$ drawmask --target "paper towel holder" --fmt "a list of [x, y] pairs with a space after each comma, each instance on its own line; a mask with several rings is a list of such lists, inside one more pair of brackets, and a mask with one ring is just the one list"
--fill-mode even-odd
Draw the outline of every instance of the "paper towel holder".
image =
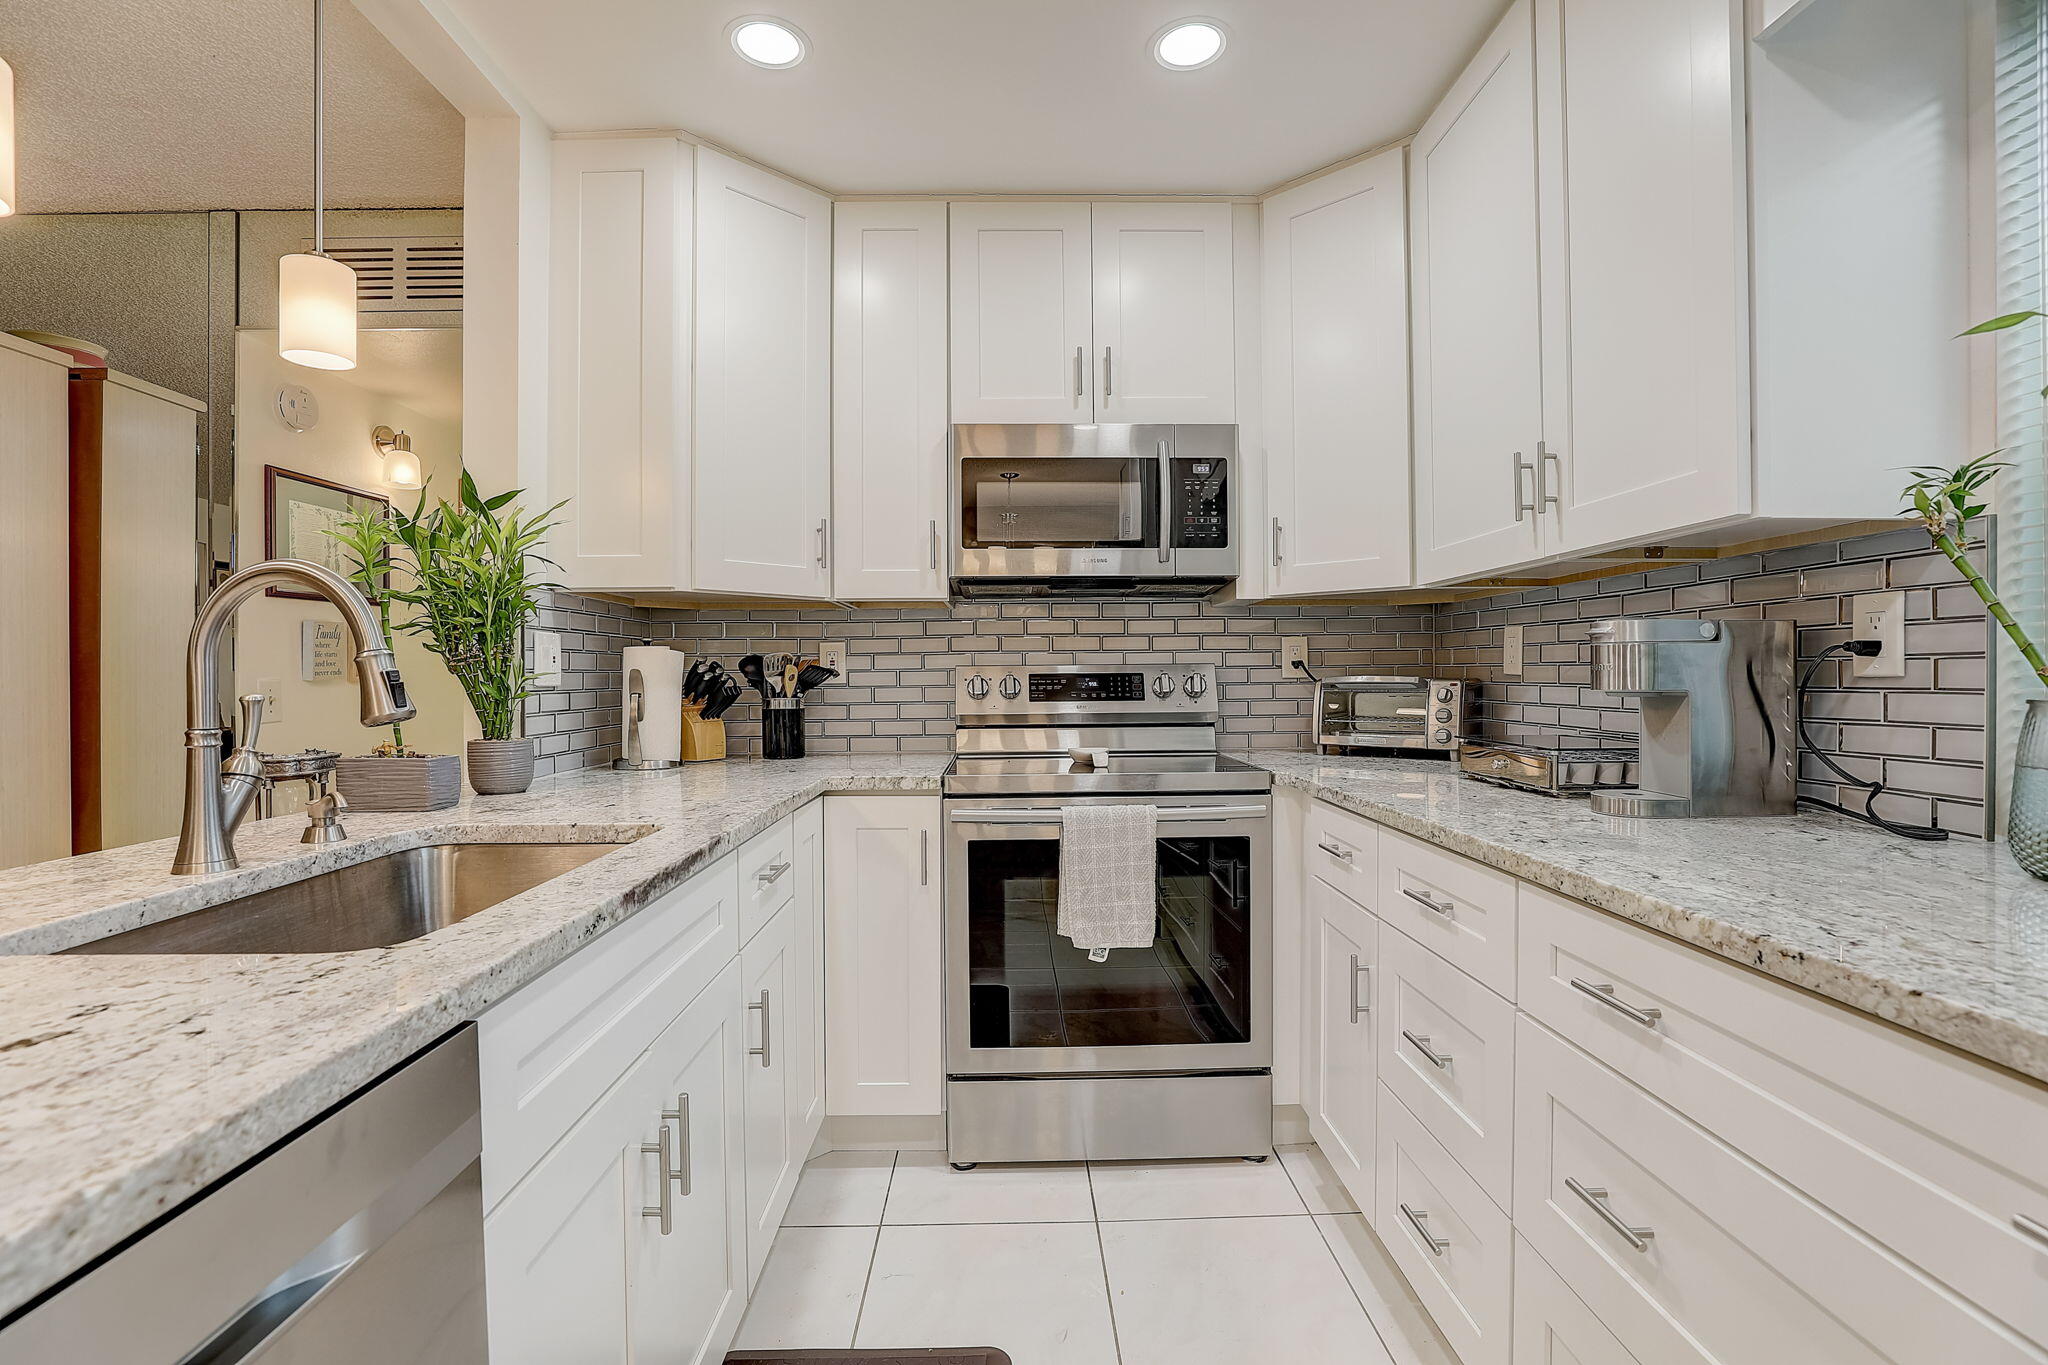
[[612, 762], [613, 769], [628, 771], [658, 771], [680, 768], [681, 759], [658, 759], [645, 757], [642, 739], [642, 728], [646, 718], [646, 690], [644, 676], [637, 667], [626, 670], [622, 730], [622, 756]]

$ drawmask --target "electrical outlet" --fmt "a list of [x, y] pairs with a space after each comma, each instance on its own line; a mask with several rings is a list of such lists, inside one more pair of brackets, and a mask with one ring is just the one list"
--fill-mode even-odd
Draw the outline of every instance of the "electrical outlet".
[[1503, 627], [1502, 644], [1502, 672], [1507, 675], [1520, 675], [1524, 672], [1523, 655], [1523, 625], [1508, 625]]
[[847, 680], [848, 674], [846, 655], [846, 645], [842, 642], [824, 642], [819, 645], [817, 656], [821, 665], [836, 671], [839, 676], [834, 681], [843, 683]]
[[535, 675], [531, 685], [537, 689], [555, 689], [559, 687], [562, 664], [561, 638], [559, 633], [547, 631], [532, 631], [531, 636], [533, 646]]
[[1904, 677], [1906, 673], [1905, 646], [1905, 593], [1900, 590], [1854, 596], [1851, 603], [1853, 639], [1875, 639], [1881, 643], [1881, 653], [1873, 657], [1855, 657], [1849, 662], [1854, 677], [1882, 678]]
[[1306, 678], [1307, 674], [1303, 671], [1308, 663], [1308, 637], [1288, 636], [1281, 639], [1281, 665], [1283, 673], [1290, 678]]

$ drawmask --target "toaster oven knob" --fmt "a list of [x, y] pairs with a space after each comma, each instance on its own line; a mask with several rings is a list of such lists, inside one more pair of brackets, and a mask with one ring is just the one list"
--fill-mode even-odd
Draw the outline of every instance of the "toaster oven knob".
[[984, 676], [976, 675], [968, 678], [965, 684], [965, 690], [970, 698], [977, 701], [986, 698], [990, 690], [990, 681]]
[[1447, 708], [1439, 708], [1435, 713], [1435, 719], [1441, 723], [1448, 723], [1452, 718], [1452, 712]]
[[1437, 701], [1449, 703], [1453, 698], [1454, 693], [1452, 688], [1448, 686], [1442, 686], [1437, 689]]
[[1173, 678], [1163, 673], [1154, 676], [1151, 685], [1151, 689], [1156, 696], [1163, 698], [1171, 695], [1176, 689], [1176, 684]]
[[1439, 745], [1448, 745], [1452, 740], [1452, 732], [1446, 728], [1439, 728], [1434, 735], [1434, 742]]
[[1181, 687], [1189, 698], [1199, 698], [1205, 694], [1209, 685], [1205, 676], [1197, 674], [1187, 675]]
[[1006, 699], [1016, 699], [1022, 691], [1022, 685], [1018, 678], [1013, 675], [1004, 675], [999, 684], [999, 690], [1002, 697]]

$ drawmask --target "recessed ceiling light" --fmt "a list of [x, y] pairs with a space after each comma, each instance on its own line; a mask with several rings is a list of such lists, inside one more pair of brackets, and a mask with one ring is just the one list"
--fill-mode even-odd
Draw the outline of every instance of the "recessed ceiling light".
[[801, 32], [786, 21], [765, 16], [747, 16], [734, 21], [727, 30], [731, 44], [741, 57], [758, 66], [771, 69], [785, 69], [797, 65], [806, 56], [808, 44]]
[[1198, 69], [1213, 63], [1222, 53], [1227, 41], [1226, 30], [1220, 22], [1205, 18], [1190, 18], [1173, 22], [1158, 32], [1152, 42], [1152, 53], [1156, 60], [1169, 70], [1182, 71]]

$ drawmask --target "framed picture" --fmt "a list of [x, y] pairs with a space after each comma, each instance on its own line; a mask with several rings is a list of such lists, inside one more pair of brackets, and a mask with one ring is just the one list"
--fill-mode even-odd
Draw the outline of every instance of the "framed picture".
[[[347, 577], [355, 565], [344, 547], [329, 534], [353, 513], [366, 507], [389, 508], [388, 498], [275, 466], [264, 466], [264, 550], [266, 559], [287, 558], [311, 561]], [[319, 601], [316, 595], [292, 589], [271, 587], [265, 595]]]

